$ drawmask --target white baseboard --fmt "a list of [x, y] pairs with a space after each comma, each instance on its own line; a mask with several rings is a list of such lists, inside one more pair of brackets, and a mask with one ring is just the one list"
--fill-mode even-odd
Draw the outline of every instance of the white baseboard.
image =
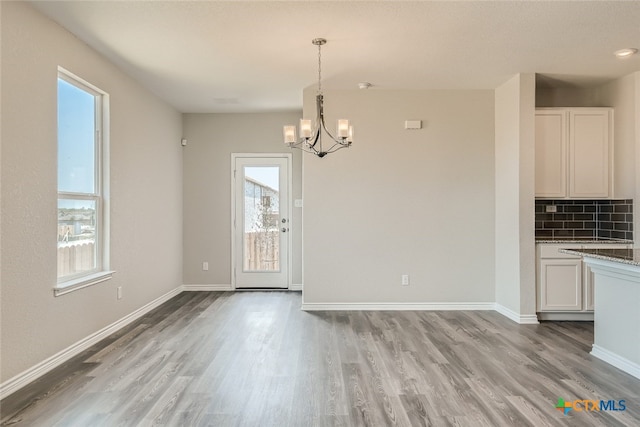
[[518, 313], [500, 304], [495, 303], [495, 311], [515, 322], [519, 324], [539, 324], [538, 318], [536, 314], [524, 315]]
[[302, 310], [307, 311], [440, 311], [467, 310], [494, 310], [494, 303], [306, 303], [302, 302]]
[[557, 321], [594, 321], [594, 312], [539, 312], [538, 314], [540, 320]]
[[196, 291], [233, 291], [234, 289], [231, 284], [182, 284], [182, 290], [187, 292]]
[[156, 299], [104, 328], [84, 338], [45, 360], [19, 374], [1, 384], [0, 385], [0, 400], [17, 391], [53, 369], [89, 348], [96, 343], [129, 324], [138, 319], [160, 305], [182, 292], [182, 285]]
[[606, 349], [594, 344], [590, 353], [590, 354], [599, 359], [614, 366], [619, 369], [635, 377], [640, 379], [640, 364], [638, 364]]
[[291, 284], [289, 288], [289, 290], [294, 291], [302, 291], [303, 287], [303, 285], [301, 284]]

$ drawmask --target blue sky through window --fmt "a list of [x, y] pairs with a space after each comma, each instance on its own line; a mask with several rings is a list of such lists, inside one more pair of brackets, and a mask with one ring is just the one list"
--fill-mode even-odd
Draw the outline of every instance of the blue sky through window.
[[95, 193], [95, 96], [61, 79], [58, 79], [58, 191], [78, 193]]
[[249, 167], [245, 167], [245, 176], [252, 178], [278, 191], [279, 189], [279, 167], [275, 166], [259, 166], [251, 167], [247, 166]]

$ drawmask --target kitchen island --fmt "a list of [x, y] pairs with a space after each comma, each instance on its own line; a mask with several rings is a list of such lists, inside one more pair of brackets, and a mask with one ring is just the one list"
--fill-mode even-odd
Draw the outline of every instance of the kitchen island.
[[640, 379], [640, 249], [561, 249], [560, 252], [582, 256], [584, 261], [591, 269], [595, 276], [594, 315], [594, 343], [590, 354]]

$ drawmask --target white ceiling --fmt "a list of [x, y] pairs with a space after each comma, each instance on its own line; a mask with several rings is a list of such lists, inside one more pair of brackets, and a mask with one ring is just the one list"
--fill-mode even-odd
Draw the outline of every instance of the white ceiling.
[[329, 41], [323, 48], [323, 89], [356, 89], [358, 81], [372, 82], [373, 90], [396, 89], [493, 89], [518, 72], [542, 73], [545, 84], [592, 86], [640, 70], [640, 54], [625, 60], [614, 58], [613, 51], [627, 47], [640, 48], [640, 1], [515, 1], [511, 2], [397, 1], [154, 1], [55, 1], [33, 2], [36, 7], [103, 54], [142, 84], [182, 112], [252, 112], [302, 109], [302, 88], [315, 84], [317, 77], [317, 48], [310, 43], [314, 37], [324, 37]]

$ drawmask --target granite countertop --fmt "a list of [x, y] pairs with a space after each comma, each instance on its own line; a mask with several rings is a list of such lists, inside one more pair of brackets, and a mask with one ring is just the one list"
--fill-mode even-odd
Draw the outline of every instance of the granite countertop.
[[553, 244], [563, 244], [570, 243], [574, 244], [578, 243], [583, 244], [590, 244], [594, 243], [601, 244], [633, 244], [633, 240], [615, 239], [608, 238], [590, 237], [576, 237], [558, 238], [540, 237], [536, 237], [535, 240], [536, 243]]
[[593, 258], [616, 262], [637, 266], [640, 266], [640, 249], [608, 249], [560, 249], [559, 252]]

